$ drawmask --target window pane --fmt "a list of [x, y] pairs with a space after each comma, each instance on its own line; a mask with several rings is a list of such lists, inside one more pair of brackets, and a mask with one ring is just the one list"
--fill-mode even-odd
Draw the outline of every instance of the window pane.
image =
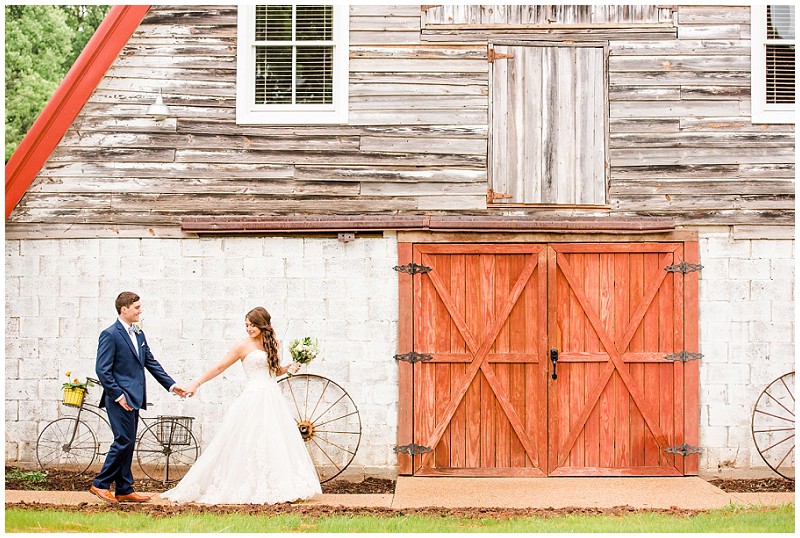
[[767, 44], [766, 49], [766, 71], [767, 75], [766, 86], [766, 102], [771, 104], [782, 103], [795, 103], [795, 45], [775, 45]]
[[292, 47], [256, 47], [255, 84], [255, 104], [292, 104]]
[[317, 5], [319, 6], [297, 6], [296, 23], [296, 40], [331, 40], [333, 37], [333, 6]]
[[308, 104], [332, 104], [333, 88], [333, 60], [331, 47], [297, 47], [297, 77], [296, 102]]
[[794, 6], [786, 5], [773, 5], [767, 7], [767, 39], [795, 39], [795, 33]]
[[255, 41], [265, 41], [288, 40], [292, 40], [292, 6], [278, 5], [271, 5], [267, 6], [256, 6], [256, 14]]

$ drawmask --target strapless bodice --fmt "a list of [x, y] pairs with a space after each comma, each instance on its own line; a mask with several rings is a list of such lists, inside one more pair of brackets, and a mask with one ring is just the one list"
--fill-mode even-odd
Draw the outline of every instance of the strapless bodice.
[[248, 383], [256, 382], [265, 382], [269, 380], [274, 380], [275, 376], [269, 368], [267, 359], [267, 355], [265, 351], [257, 350], [253, 350], [242, 359], [242, 363]]

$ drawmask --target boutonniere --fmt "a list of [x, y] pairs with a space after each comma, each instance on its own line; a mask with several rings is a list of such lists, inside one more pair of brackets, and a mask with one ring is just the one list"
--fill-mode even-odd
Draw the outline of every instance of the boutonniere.
[[139, 335], [142, 331], [141, 327], [137, 324], [132, 324], [131, 326], [133, 330], [136, 335]]

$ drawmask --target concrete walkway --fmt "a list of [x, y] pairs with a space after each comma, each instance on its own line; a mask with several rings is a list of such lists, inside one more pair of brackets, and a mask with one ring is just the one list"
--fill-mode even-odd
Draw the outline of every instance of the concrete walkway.
[[[403, 509], [429, 507], [462, 508], [608, 508], [625, 505], [635, 508], [655, 508], [714, 509], [731, 505], [776, 505], [794, 503], [794, 493], [727, 493], [697, 477], [643, 478], [500, 478], [398, 477], [394, 494], [322, 494], [302, 503], [306, 505], [314, 505]], [[5, 503], [45, 503], [62, 504], [101, 503], [98, 498], [87, 492], [37, 491], [5, 491]], [[153, 504], [171, 504], [153, 493]]]

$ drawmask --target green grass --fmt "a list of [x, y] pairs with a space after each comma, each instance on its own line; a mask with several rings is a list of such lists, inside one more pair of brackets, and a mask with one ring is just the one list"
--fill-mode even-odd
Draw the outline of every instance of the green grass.
[[734, 532], [740, 533], [771, 532], [794, 532], [794, 504], [776, 507], [744, 508], [731, 507], [692, 516], [678, 516], [659, 513], [640, 512], [619, 516], [575, 515], [546, 518], [528, 517], [501, 519], [478, 519], [408, 515], [385, 517], [364, 515], [312, 517], [292, 514], [265, 516], [234, 514], [185, 514], [166, 517], [153, 517], [147, 514], [114, 512], [88, 513], [65, 511], [45, 511], [10, 508], [5, 511], [6, 532], [146, 532], [150, 533], [183, 532], [307, 532], [322, 533], [359, 532], [374, 533], [397, 532], [489, 532], [493, 533], [534, 532], [557, 533], [562, 532], [619, 533], [670, 532], [683, 533]]

